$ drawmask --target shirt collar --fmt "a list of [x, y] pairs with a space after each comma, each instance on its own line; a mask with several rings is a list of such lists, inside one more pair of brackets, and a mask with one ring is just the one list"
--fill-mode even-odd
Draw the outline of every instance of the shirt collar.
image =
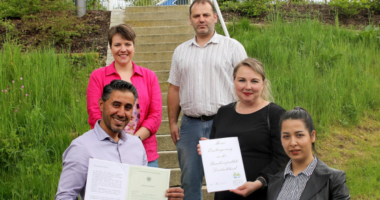
[[[96, 136], [98, 139], [98, 140], [102, 141], [108, 139], [109, 141], [113, 141], [113, 140], [102, 128], [99, 124], [101, 120], [98, 120], [95, 125], [94, 129]], [[119, 141], [123, 141], [124, 143], [127, 139], [127, 136], [125, 132], [124, 133], [124, 129], [121, 133], [121, 136]]]
[[[118, 74], [119, 75], [115, 68], [115, 64], [114, 66], [115, 61], [113, 61], [110, 65], [106, 66], [105, 73], [106, 77], [107, 76], [114, 74]], [[143, 76], [141, 68], [132, 61], [133, 69], [133, 75], [136, 74], [142, 76]]]
[[[301, 174], [303, 174], [309, 177], [311, 176], [313, 172], [316, 167], [317, 163], [317, 160], [315, 156], [312, 157], [314, 157], [313, 161], [309, 164], [307, 168], [300, 173]], [[286, 166], [284, 173], [284, 177], [285, 179], [287, 175], [290, 175], [295, 176], [291, 168], [292, 160], [289, 160], [288, 164]]]
[[[214, 31], [214, 35], [213, 36], [204, 46], [206, 46], [210, 43], [219, 43], [221, 35], [220, 37], [219, 33], [218, 35], [216, 31]], [[196, 41], [196, 34], [192, 40], [191, 39], [190, 45], [194, 45], [199, 46], [197, 42]]]

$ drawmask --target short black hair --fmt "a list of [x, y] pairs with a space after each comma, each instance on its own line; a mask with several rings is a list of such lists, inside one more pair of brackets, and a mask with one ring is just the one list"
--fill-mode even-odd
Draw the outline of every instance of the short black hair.
[[[280, 121], [280, 127], [282, 127], [283, 120], [284, 121], [289, 119], [292, 120], [300, 120], [304, 122], [305, 126], [309, 133], [310, 137], [312, 136], [312, 133], [315, 129], [312, 117], [311, 116], [307, 110], [301, 107], [295, 107], [295, 108], [286, 112], [281, 116]], [[315, 152], [316, 152], [315, 147], [313, 142], [312, 147]]]
[[106, 85], [103, 89], [103, 93], [101, 98], [104, 102], [108, 100], [109, 99], [112, 92], [117, 90], [120, 91], [125, 92], [127, 91], [132, 92], [135, 98], [135, 101], [138, 97], [138, 94], [136, 88], [130, 83], [123, 80], [113, 80], [111, 83]]

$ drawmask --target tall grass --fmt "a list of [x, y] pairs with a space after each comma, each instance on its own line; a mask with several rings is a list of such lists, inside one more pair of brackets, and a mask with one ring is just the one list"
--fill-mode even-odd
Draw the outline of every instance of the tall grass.
[[337, 123], [345, 125], [356, 124], [364, 112], [380, 108], [380, 38], [376, 35], [368, 35], [355, 31], [323, 24], [315, 20], [306, 20], [289, 23], [284, 21], [279, 16], [274, 16], [269, 26], [251, 26], [248, 20], [243, 20], [236, 24], [228, 27], [232, 36], [244, 45], [249, 56], [257, 58], [263, 63], [272, 85], [276, 102], [288, 110], [298, 106], [303, 106], [311, 113], [320, 129], [329, 125]]
[[85, 93], [89, 74], [97, 65], [95, 58], [87, 57], [72, 59], [63, 53], [59, 54], [51, 49], [38, 50], [22, 53], [19, 46], [9, 43], [5, 43], [0, 53], [0, 87], [2, 91], [0, 95], [1, 108], [0, 119], [0, 199], [52, 199], [56, 191], [60, 173], [63, 153], [77, 133], [81, 134], [88, 130]]

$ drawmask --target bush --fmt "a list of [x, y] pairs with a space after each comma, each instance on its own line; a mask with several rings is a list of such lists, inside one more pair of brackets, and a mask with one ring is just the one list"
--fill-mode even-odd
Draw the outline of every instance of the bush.
[[337, 13], [345, 16], [350, 18], [358, 14], [363, 10], [365, 9], [369, 9], [368, 1], [366, 0], [331, 0], [330, 3], [331, 6], [335, 9]]
[[55, 11], [66, 10], [70, 9], [74, 9], [74, 3], [73, 5], [70, 1], [64, 0], [4, 0], [0, 1], [0, 18], [4, 18], [8, 17], [15, 18], [20, 18], [26, 15], [34, 14], [39, 12], [48, 11], [46, 10]]
[[238, 12], [242, 15], [246, 17], [254, 17], [259, 16], [266, 12], [267, 12], [268, 8], [267, 6], [268, 0], [252, 0], [240, 2], [238, 2], [235, 0], [231, 1], [225, 1], [220, 5], [221, 10], [227, 11]]
[[376, 11], [374, 12], [379, 12], [380, 14], [380, 0], [369, 0], [368, 4], [371, 10]]

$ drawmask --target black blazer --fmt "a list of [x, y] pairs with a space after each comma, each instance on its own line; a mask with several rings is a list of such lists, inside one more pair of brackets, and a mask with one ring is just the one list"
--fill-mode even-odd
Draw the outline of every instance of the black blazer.
[[[345, 172], [328, 167], [325, 163], [318, 159], [317, 165], [314, 171], [306, 185], [304, 190], [299, 200], [349, 200], [350, 198], [349, 192], [348, 188], [346, 184], [346, 177]], [[268, 187], [267, 200], [276, 200], [281, 190], [283, 184], [285, 180], [284, 177], [284, 171], [280, 171], [275, 175], [269, 175], [268, 179]]]

